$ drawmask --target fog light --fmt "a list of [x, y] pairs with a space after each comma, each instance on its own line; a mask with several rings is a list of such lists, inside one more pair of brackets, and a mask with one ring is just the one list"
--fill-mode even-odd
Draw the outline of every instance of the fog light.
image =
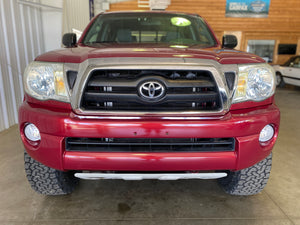
[[37, 141], [41, 140], [41, 138], [40, 133], [38, 129], [35, 125], [30, 123], [25, 126], [24, 133], [27, 139], [29, 139], [31, 141]]
[[269, 125], [267, 125], [261, 130], [259, 138], [260, 143], [261, 142], [266, 142], [272, 139], [272, 138], [274, 134], [274, 130], [273, 126]]

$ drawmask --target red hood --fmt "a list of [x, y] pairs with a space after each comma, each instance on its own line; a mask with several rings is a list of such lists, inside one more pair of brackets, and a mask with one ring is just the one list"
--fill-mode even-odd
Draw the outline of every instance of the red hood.
[[80, 46], [73, 48], [66, 48], [53, 51], [44, 54], [37, 57], [36, 61], [58, 62], [71, 63], [81, 63], [87, 59], [94, 58], [123, 57], [155, 57], [190, 58], [208, 59], [217, 61], [222, 64], [232, 64], [255, 63], [261, 63], [265, 61], [256, 55], [239, 51], [219, 48], [200, 48], [196, 46], [192, 46], [187, 48], [173, 47], [154, 45], [151, 46], [147, 45], [130, 45], [104, 44], [99, 47], [94, 47]]

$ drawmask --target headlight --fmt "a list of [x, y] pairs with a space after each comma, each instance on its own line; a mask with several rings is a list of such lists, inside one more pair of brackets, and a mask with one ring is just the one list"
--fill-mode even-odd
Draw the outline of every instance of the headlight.
[[59, 63], [35, 62], [31, 62], [27, 67], [24, 74], [24, 81], [25, 91], [31, 96], [40, 100], [47, 100], [52, 99], [67, 102], [69, 102], [69, 98], [65, 84], [64, 79], [63, 64]]
[[274, 94], [275, 90], [275, 74], [273, 69], [270, 65], [266, 64], [254, 64], [250, 65], [243, 65], [239, 66], [238, 80], [238, 84], [234, 94], [233, 103], [241, 102], [250, 100], [253, 101], [262, 101], [270, 97]]

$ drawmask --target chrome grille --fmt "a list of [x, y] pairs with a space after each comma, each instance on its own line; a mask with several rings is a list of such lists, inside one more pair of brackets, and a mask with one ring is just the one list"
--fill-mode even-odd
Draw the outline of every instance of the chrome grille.
[[[134, 111], [161, 112], [184, 111], [217, 111], [222, 109], [220, 95], [215, 81], [210, 71], [204, 70], [195, 70], [191, 71], [181, 70], [99, 70], [92, 70], [85, 87], [81, 100], [81, 108], [85, 111]], [[164, 88], [165, 92], [160, 99], [146, 99], [139, 93], [139, 89], [142, 84], [151, 81], [161, 84]]]

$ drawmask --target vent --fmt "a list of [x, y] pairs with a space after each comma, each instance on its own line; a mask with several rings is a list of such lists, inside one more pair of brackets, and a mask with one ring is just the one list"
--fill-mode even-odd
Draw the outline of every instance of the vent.
[[72, 138], [68, 137], [70, 138], [66, 138], [66, 150], [69, 151], [92, 152], [211, 152], [230, 151], [234, 151], [235, 146], [235, 142], [234, 138]]
[[[96, 70], [91, 73], [83, 94], [80, 107], [84, 110], [99, 111], [134, 111], [161, 112], [184, 111], [217, 111], [222, 109], [219, 92], [216, 84], [210, 71], [184, 71], [156, 70], [152, 71], [148, 70]], [[139, 91], [141, 86], [149, 81], [161, 84], [165, 92], [162, 97], [154, 100], [144, 98]]]
[[232, 91], [234, 87], [235, 79], [235, 72], [225, 72], [225, 77], [227, 84], [227, 85], [229, 89], [230, 90]]
[[70, 89], [73, 89], [77, 76], [78, 72], [76, 71], [67, 71], [67, 78], [68, 84]]

